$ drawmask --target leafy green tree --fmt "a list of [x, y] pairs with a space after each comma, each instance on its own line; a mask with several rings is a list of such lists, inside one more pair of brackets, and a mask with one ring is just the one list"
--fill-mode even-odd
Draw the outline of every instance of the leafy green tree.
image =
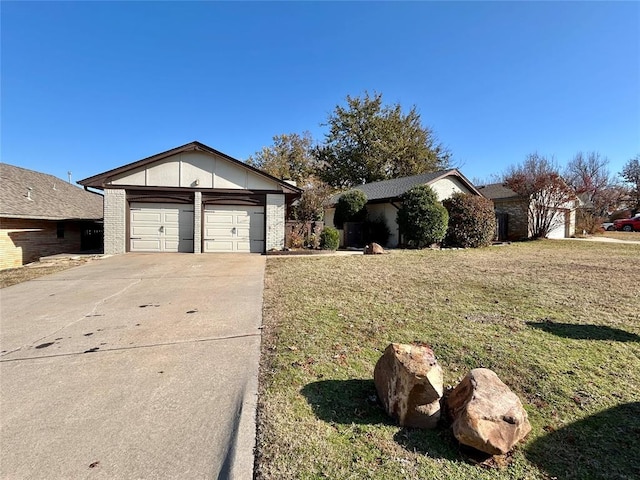
[[449, 215], [448, 227], [444, 242], [449, 246], [468, 248], [474, 248], [490, 245], [496, 233], [496, 220], [493, 202], [485, 197], [466, 194], [458, 192], [442, 202]]
[[634, 212], [635, 213], [640, 212], [640, 154], [638, 154], [624, 165], [620, 175], [624, 179], [625, 183], [629, 184], [630, 186], [628, 193], [632, 203]]
[[294, 133], [277, 135], [273, 136], [273, 146], [265, 147], [248, 158], [246, 163], [260, 169], [273, 176], [283, 179], [292, 180], [299, 184], [303, 183], [313, 174], [315, 167], [315, 158], [312, 152], [313, 140], [310, 132], [305, 132], [301, 135]]
[[413, 188], [401, 196], [402, 204], [397, 214], [397, 221], [400, 233], [409, 246], [420, 248], [442, 241], [446, 233], [448, 221], [448, 213], [444, 206], [439, 202], [436, 193], [427, 185]]
[[346, 192], [339, 197], [334, 215], [334, 226], [342, 230], [344, 222], [355, 221], [364, 221], [367, 215], [366, 205], [367, 199], [366, 194], [359, 190], [351, 190]]
[[382, 95], [376, 93], [371, 97], [366, 91], [363, 97], [346, 97], [346, 106], [338, 105], [328, 119], [329, 133], [325, 135], [325, 143], [315, 149], [315, 155], [318, 162], [319, 175], [328, 184], [337, 188], [346, 188], [365, 183], [439, 170], [449, 165], [450, 152], [438, 142], [433, 131], [422, 125], [420, 116], [414, 105], [405, 115], [399, 103], [389, 106], [382, 104]]
[[334, 190], [316, 176], [316, 161], [312, 152], [313, 140], [310, 132], [303, 132], [302, 136], [297, 133], [276, 135], [273, 138], [273, 145], [263, 148], [247, 159], [248, 164], [260, 169], [275, 177], [295, 181], [297, 186], [304, 189], [300, 199], [294, 204], [290, 213], [290, 217], [301, 222], [315, 221], [321, 219], [324, 213], [323, 209], [325, 202], [331, 195]]

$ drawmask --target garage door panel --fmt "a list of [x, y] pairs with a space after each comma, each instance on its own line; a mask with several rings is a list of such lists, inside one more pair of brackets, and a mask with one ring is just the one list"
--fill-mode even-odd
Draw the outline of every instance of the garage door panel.
[[159, 232], [159, 225], [139, 225], [131, 224], [131, 237], [146, 236], [158, 236]]
[[229, 212], [206, 212], [205, 217], [205, 221], [211, 222], [233, 224], [233, 215]]
[[193, 209], [192, 205], [155, 203], [137, 203], [131, 204], [130, 227], [130, 251], [175, 252], [193, 252]]
[[261, 253], [264, 249], [264, 207], [256, 206], [206, 206], [205, 210], [204, 243], [204, 252], [254, 252]]
[[146, 223], [157, 224], [162, 221], [162, 216], [161, 212], [140, 210], [133, 210], [132, 208], [131, 213], [132, 222], [141, 223]]
[[205, 243], [205, 252], [233, 252], [234, 242], [231, 240], [226, 241], [222, 240], [206, 240]]
[[135, 238], [131, 240], [131, 251], [160, 251], [161, 247], [161, 243], [159, 239], [135, 239]]

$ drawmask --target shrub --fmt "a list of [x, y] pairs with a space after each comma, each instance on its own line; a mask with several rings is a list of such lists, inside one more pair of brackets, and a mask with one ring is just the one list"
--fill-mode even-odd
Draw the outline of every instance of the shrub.
[[334, 216], [334, 226], [337, 228], [342, 229], [345, 222], [354, 221], [364, 221], [366, 217], [366, 207], [365, 207], [367, 200], [365, 193], [359, 190], [350, 190], [339, 197]]
[[390, 236], [391, 232], [386, 222], [384, 215], [381, 214], [374, 218], [367, 218], [364, 227], [364, 237], [365, 243], [369, 244], [373, 242], [377, 243], [383, 246], [386, 246]]
[[402, 205], [398, 211], [397, 218], [400, 233], [408, 246], [420, 248], [439, 242], [444, 238], [447, 229], [448, 217], [447, 211], [438, 200], [435, 192], [428, 186], [419, 186], [413, 188], [402, 195]]
[[470, 195], [462, 193], [457, 193], [442, 202], [449, 215], [448, 227], [444, 242], [448, 246], [472, 248], [490, 245], [495, 236], [496, 228], [496, 221], [493, 202], [485, 197]]
[[339, 234], [338, 230], [332, 227], [325, 227], [322, 231], [320, 235], [320, 245], [322, 249], [327, 250], [337, 250], [339, 246]]

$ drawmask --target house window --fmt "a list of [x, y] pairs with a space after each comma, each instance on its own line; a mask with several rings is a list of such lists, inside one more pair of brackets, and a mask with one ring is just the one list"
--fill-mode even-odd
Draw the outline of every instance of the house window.
[[62, 239], [64, 238], [65, 230], [65, 223], [63, 222], [57, 222], [57, 237], [58, 239]]

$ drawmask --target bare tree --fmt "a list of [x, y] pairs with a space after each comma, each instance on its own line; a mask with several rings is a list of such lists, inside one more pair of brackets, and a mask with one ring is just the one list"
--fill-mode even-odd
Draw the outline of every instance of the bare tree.
[[607, 167], [609, 163], [608, 159], [597, 152], [578, 152], [570, 162], [566, 165], [564, 179], [575, 191], [583, 203], [577, 223], [579, 229], [593, 233], [599, 229], [602, 222], [608, 217], [610, 213], [618, 208], [622, 199], [622, 191], [615, 182]]
[[623, 167], [623, 169], [620, 173], [620, 176], [624, 179], [625, 183], [629, 184], [628, 194], [633, 206], [634, 213], [640, 212], [640, 153], [627, 162]]
[[564, 223], [564, 211], [572, 208], [576, 198], [574, 190], [565, 182], [559, 172], [559, 167], [553, 158], [549, 159], [536, 153], [529, 155], [522, 164], [510, 167], [504, 177], [505, 185], [514, 191], [520, 196], [528, 200], [529, 234], [532, 238], [546, 238], [553, 229]]

